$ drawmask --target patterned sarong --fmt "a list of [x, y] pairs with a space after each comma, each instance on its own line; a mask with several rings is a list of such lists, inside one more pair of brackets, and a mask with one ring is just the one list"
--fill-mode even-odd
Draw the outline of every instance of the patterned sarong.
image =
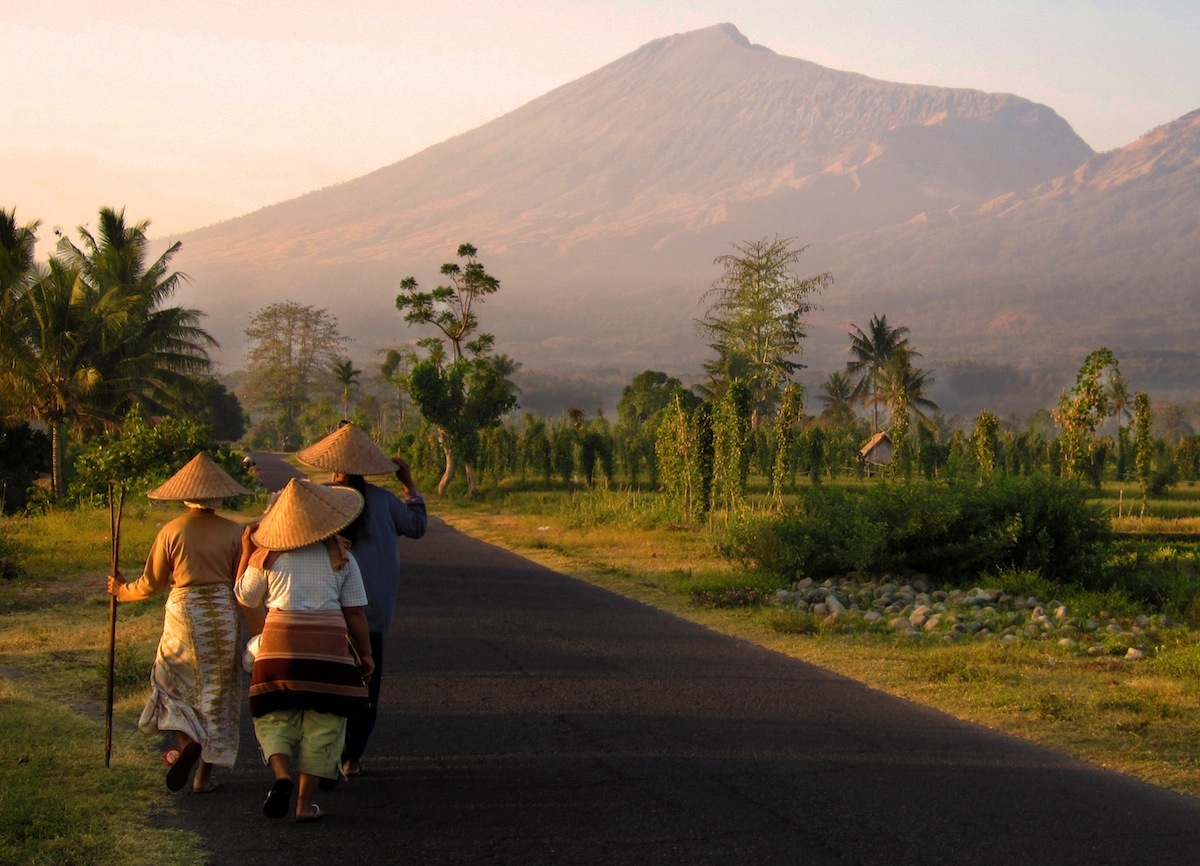
[[307, 709], [358, 719], [368, 710], [367, 690], [350, 654], [344, 617], [340, 609], [331, 611], [292, 611], [269, 609], [253, 668], [249, 699], [250, 712], [255, 718], [280, 709]]
[[238, 748], [242, 679], [240, 660], [240, 614], [230, 586], [219, 584], [197, 587], [182, 587], [171, 590], [166, 603], [164, 625], [151, 675], [152, 692], [139, 721], [139, 730], [148, 735], [168, 731], [180, 731], [202, 745], [201, 759], [208, 763], [231, 767], [235, 764]]

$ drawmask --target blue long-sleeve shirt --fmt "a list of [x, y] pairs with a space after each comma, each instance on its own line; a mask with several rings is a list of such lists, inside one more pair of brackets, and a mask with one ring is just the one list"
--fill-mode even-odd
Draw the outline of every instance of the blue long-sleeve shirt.
[[426, 530], [427, 514], [424, 500], [419, 494], [402, 501], [389, 491], [368, 483], [363, 493], [365, 501], [362, 525], [352, 545], [352, 552], [359, 565], [368, 600], [367, 617], [369, 631], [385, 633], [390, 628], [398, 595], [401, 566], [398, 539], [402, 536], [417, 539], [423, 536]]

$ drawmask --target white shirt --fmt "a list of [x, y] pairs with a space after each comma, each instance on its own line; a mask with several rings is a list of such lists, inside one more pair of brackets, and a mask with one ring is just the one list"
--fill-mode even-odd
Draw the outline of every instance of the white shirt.
[[348, 563], [339, 571], [332, 569], [325, 543], [320, 542], [292, 551], [282, 552], [267, 571], [250, 565], [236, 583], [235, 594], [243, 605], [253, 608], [265, 602], [267, 608], [295, 611], [338, 610], [343, 607], [363, 607], [368, 603], [359, 568], [352, 554], [348, 556]]

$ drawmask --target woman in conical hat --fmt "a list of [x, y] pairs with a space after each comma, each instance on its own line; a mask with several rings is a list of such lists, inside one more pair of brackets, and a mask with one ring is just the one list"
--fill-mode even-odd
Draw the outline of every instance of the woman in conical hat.
[[177, 791], [186, 784], [193, 765], [197, 767], [191, 786], [196, 793], [209, 793], [218, 787], [210, 772], [213, 765], [233, 767], [238, 749], [240, 704], [239, 639], [242, 626], [232, 588], [240, 553], [241, 526], [213, 511], [226, 498], [251, 494], [202, 451], [147, 497], [185, 502], [187, 512], [164, 525], [153, 542], [141, 576], [127, 584], [120, 573], [108, 576], [107, 589], [120, 602], [142, 601], [170, 587], [162, 635], [151, 674], [152, 691], [138, 724], [142, 733], [174, 732], [178, 746], [166, 775], [167, 788]]
[[[365, 717], [348, 722], [345, 750], [342, 756], [342, 773], [349, 778], [363, 773], [361, 760], [377, 716], [383, 673], [384, 637], [390, 628], [398, 596], [401, 567], [398, 542], [399, 537], [418, 539], [425, 534], [427, 520], [426, 507], [407, 463], [402, 458], [388, 458], [360, 428], [348, 422], [328, 436], [296, 455], [301, 461], [333, 472], [333, 483], [352, 487], [363, 495], [365, 503], [363, 513], [341, 533], [350, 541], [362, 574], [368, 600], [367, 619], [375, 667], [370, 683], [370, 708]], [[366, 482], [364, 475], [396, 474], [405, 492], [404, 500], [398, 499], [391, 491]]]
[[337, 779], [347, 719], [366, 713], [368, 697], [363, 678], [371, 675], [374, 666], [364, 612], [367, 601], [359, 569], [344, 540], [337, 536], [362, 510], [363, 498], [355, 489], [319, 485], [304, 479], [292, 479], [257, 525], [247, 527], [242, 536], [242, 555], [235, 589], [238, 599], [249, 612], [251, 631], [262, 630], [253, 665], [249, 703], [260, 748], [275, 778], [263, 806], [263, 813], [270, 818], [282, 818], [290, 807], [293, 768], [300, 778], [294, 815], [299, 822], [317, 821], [324, 814], [313, 798], [321, 779]]

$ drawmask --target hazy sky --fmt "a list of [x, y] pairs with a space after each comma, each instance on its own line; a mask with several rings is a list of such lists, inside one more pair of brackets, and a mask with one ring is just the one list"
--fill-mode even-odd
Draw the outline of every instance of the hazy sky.
[[1200, 107], [1200, 0], [547, 0], [287, 0], [0, 0], [0, 67], [4, 121], [0, 129], [0, 207], [15, 208], [20, 222], [42, 219], [43, 253], [55, 227], [92, 223], [100, 206], [125, 207], [128, 220], [152, 220], [151, 236], [183, 232], [356, 177], [486, 122], [662, 36], [731, 21], [751, 40], [782, 54], [891, 81], [1011, 92], [1052, 106], [1097, 151], [1124, 146], [1152, 128]]

